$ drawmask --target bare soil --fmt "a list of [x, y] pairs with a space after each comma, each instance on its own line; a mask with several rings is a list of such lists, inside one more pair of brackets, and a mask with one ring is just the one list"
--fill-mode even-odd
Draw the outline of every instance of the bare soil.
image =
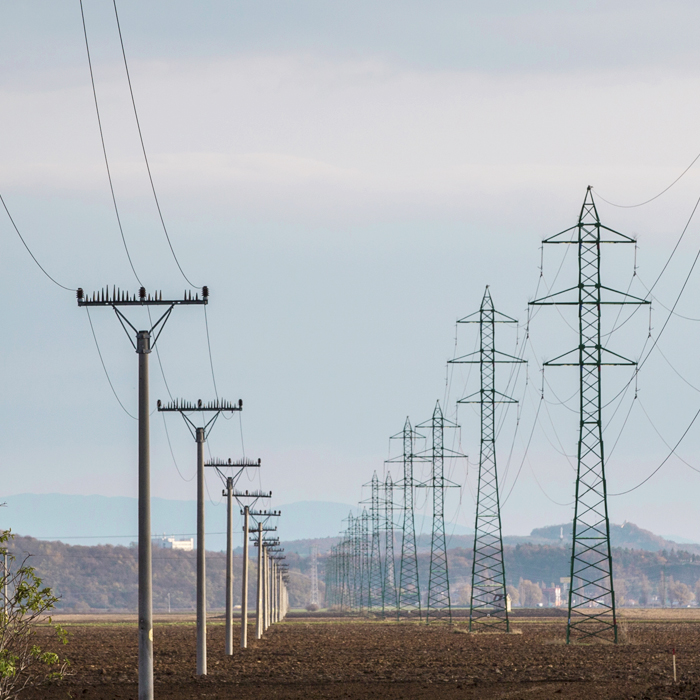
[[[248, 650], [237, 649], [231, 658], [224, 655], [224, 628], [220, 620], [211, 620], [208, 635], [209, 675], [195, 677], [195, 626], [187, 615], [174, 622], [156, 622], [154, 634], [156, 698], [166, 700], [216, 698], [313, 700], [325, 698], [400, 700], [423, 698], [453, 700], [505, 698], [524, 700], [568, 698], [579, 700], [665, 700], [669, 698], [700, 698], [700, 620], [694, 611], [671, 611], [653, 611], [624, 619], [622, 644], [565, 645], [565, 620], [539, 617], [514, 619], [515, 634], [469, 634], [463, 621], [450, 625], [336, 620], [325, 618], [294, 618], [270, 628], [262, 641], [252, 641]], [[27, 690], [26, 700], [82, 698], [89, 700], [138, 699], [136, 626], [132, 615], [127, 621], [77, 618], [62, 621], [70, 633], [69, 645], [61, 649], [71, 661], [70, 676], [61, 682]], [[671, 648], [677, 651], [678, 683], [673, 683]], [[46, 628], [38, 632], [50, 644]]]

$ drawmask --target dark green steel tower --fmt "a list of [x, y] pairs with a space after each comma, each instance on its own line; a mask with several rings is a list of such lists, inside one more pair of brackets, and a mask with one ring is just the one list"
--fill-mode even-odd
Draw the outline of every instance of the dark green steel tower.
[[516, 402], [512, 399], [496, 390], [496, 365], [506, 363], [521, 363], [525, 361], [498, 351], [495, 347], [495, 323], [516, 323], [516, 320], [495, 310], [487, 285], [479, 311], [457, 322], [479, 324], [480, 346], [478, 351], [450, 361], [454, 363], [478, 364], [480, 368], [480, 391], [459, 400], [458, 403], [480, 403], [481, 433], [473, 557], [470, 609], [470, 631], [478, 626], [509, 631], [505, 569], [504, 562], [496, 456], [496, 430], [495, 417], [497, 404]]
[[414, 454], [414, 447], [415, 439], [418, 435], [412, 427], [408, 416], [402, 432], [391, 438], [402, 440], [403, 454], [397, 459], [389, 460], [393, 462], [401, 462], [403, 466], [403, 478], [397, 485], [401, 487], [403, 494], [403, 510], [401, 552], [399, 574], [397, 606], [397, 616], [407, 615], [416, 610], [422, 620], [415, 525], [414, 504], [414, 462], [416, 458]]
[[384, 610], [384, 582], [382, 573], [381, 554], [381, 531], [382, 527], [381, 514], [380, 482], [375, 470], [370, 484], [371, 488], [370, 517], [371, 521], [370, 546], [368, 574], [369, 582], [368, 610], [379, 609]]
[[634, 239], [601, 225], [590, 186], [586, 194], [577, 225], [543, 241], [547, 244], [572, 244], [578, 247], [578, 285], [531, 302], [535, 305], [569, 305], [578, 307], [579, 343], [577, 348], [548, 362], [544, 366], [577, 366], [580, 374], [580, 418], [575, 506], [570, 579], [567, 642], [589, 640], [594, 637], [617, 642], [617, 627], [608, 513], [602, 426], [601, 367], [611, 365], [633, 365], [637, 364], [603, 347], [601, 340], [601, 308], [607, 305], [645, 304], [650, 302], [604, 286], [601, 282], [601, 243], [635, 243]]
[[437, 401], [432, 418], [417, 428], [431, 428], [432, 440], [432, 447], [429, 452], [432, 465], [430, 481], [419, 485], [432, 489], [433, 509], [430, 564], [426, 613], [426, 622], [430, 622], [431, 612], [433, 617], [448, 617], [450, 624], [452, 620], [444, 515], [445, 488], [458, 486], [444, 477], [445, 458], [463, 456], [444, 447], [444, 428], [458, 428], [459, 426], [445, 418]]
[[384, 516], [382, 526], [385, 535], [384, 552], [384, 574], [382, 604], [382, 610], [384, 617], [390, 612], [394, 614], [397, 608], [397, 599], [394, 544], [394, 484], [390, 473], [388, 471], [384, 484], [383, 512]]

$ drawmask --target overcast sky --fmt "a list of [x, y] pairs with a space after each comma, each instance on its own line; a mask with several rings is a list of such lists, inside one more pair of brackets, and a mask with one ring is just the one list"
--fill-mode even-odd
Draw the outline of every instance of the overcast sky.
[[[575, 251], [546, 250], [540, 280], [540, 240], [576, 223], [587, 184], [609, 201], [630, 205], [653, 197], [676, 178], [700, 151], [700, 51], [696, 37], [700, 8], [696, 2], [287, 2], [122, 2], [120, 17], [142, 129], [165, 219], [182, 266], [194, 284], [210, 286], [209, 324], [218, 394], [244, 403], [242, 427], [246, 456], [263, 458], [262, 485], [273, 490], [278, 504], [300, 500], [357, 501], [375, 469], [383, 473], [390, 437], [401, 429], [408, 414], [415, 424], [430, 418], [437, 399], [463, 427], [453, 443], [469, 454], [469, 462], [450, 465], [451, 477], [464, 487], [450, 496], [448, 519], [471, 524], [480, 428], [474, 412], [454, 402], [478, 387], [478, 377], [457, 367], [446, 385], [445, 360], [474, 349], [474, 327], [455, 328], [455, 320], [477, 309], [487, 283], [498, 309], [521, 320], [521, 327], [497, 329], [503, 351], [513, 352], [523, 340], [528, 301], [537, 293], [576, 284]], [[94, 108], [78, 2], [5, 2], [0, 5], [0, 191], [33, 252], [59, 283], [91, 290], [109, 283], [136, 290], [112, 208]], [[84, 309], [37, 270], [3, 213], [0, 220], [3, 315], [2, 488], [6, 494], [29, 492], [136, 495], [136, 424], [119, 406], [105, 378]], [[575, 311], [545, 309], [531, 321], [528, 364], [508, 389], [521, 401], [520, 421], [511, 407], [498, 436], [506, 534], [571, 519], [577, 432], [576, 370], [548, 370], [544, 403], [534, 424], [541, 386], [539, 363], [577, 344]], [[632, 375], [627, 367], [604, 370], [609, 489], [615, 493], [635, 486], [665, 458], [699, 407], [698, 321], [673, 316], [634, 387], [615, 397]], [[136, 132], [111, 1], [84, 0], [107, 149], [125, 236], [135, 269], [147, 288], [178, 296], [186, 289], [160, 227]], [[665, 195], [638, 209], [615, 208], [598, 199], [602, 222], [639, 239], [639, 250], [604, 251], [604, 284], [642, 296], [662, 269], [700, 194], [699, 164]], [[700, 475], [674, 457], [644, 487], [610, 500], [611, 520], [635, 522], [660, 534], [700, 538], [696, 507]], [[178, 308], [159, 341], [160, 356], [172, 396], [209, 399], [214, 396], [203, 314], [200, 308]], [[168, 427], [181, 478], [170, 455], [161, 415], [152, 416], [153, 495], [193, 499], [195, 445], [181, 420], [169, 415]], [[128, 411], [136, 411], [136, 356], [111, 310], [95, 308], [91, 317], [113, 386]], [[700, 219], [692, 224], [658, 286], [651, 318], [652, 334], [660, 332], [700, 244]], [[650, 314], [644, 308], [611, 337], [610, 348], [637, 360], [649, 336]], [[237, 418], [216, 424], [209, 445], [214, 457], [241, 456], [241, 427]], [[698, 275], [691, 276], [676, 312], [700, 319]], [[700, 470], [700, 420], [678, 452]], [[156, 356], [152, 356], [152, 399], [168, 398]], [[215, 502], [220, 489], [212, 476], [209, 489]]]

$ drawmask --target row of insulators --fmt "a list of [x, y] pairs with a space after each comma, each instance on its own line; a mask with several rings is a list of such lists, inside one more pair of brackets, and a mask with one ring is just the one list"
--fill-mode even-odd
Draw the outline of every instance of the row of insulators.
[[[145, 287], [140, 287], [138, 294], [132, 296], [127, 292], [113, 286], [112, 295], [110, 295], [108, 286], [86, 297], [82, 288], [77, 288], [77, 297], [78, 301], [84, 301], [94, 303], [144, 302], [157, 301], [162, 301], [162, 292], [155, 292], [151, 298], [151, 294], [147, 294]], [[185, 291], [183, 301], [199, 301], [199, 294], [196, 292], [193, 298], [192, 291]], [[208, 299], [209, 293], [208, 287], [204, 286], [201, 291], [203, 300]]]
[[229, 466], [236, 467], [257, 467], [261, 466], [261, 459], [255, 460], [247, 458], [233, 461], [230, 457], [228, 460], [214, 459], [208, 462], [206, 466], [212, 466], [216, 467], [218, 466], [225, 467]]
[[[239, 399], [237, 404], [224, 400], [218, 400], [204, 404], [200, 398], [195, 404], [177, 399], [164, 406], [159, 399], [157, 403], [158, 410], [180, 410], [184, 411], [207, 410], [231, 410], [233, 411], [242, 410], [243, 401]], [[239, 466], [248, 466], [259, 465], [259, 460], [258, 463], [248, 464]], [[227, 466], [225, 462], [219, 466]], [[229, 459], [229, 464], [232, 462]]]

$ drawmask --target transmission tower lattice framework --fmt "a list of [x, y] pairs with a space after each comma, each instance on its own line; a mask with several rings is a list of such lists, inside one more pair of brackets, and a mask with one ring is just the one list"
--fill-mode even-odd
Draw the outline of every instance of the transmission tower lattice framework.
[[318, 579], [318, 552], [319, 550], [318, 545], [313, 544], [311, 550], [311, 589], [310, 604], [313, 606], [320, 607]]
[[381, 537], [380, 533], [381, 523], [380, 482], [375, 470], [370, 485], [371, 489], [370, 510], [369, 518], [371, 522], [371, 528], [369, 546], [369, 555], [367, 575], [368, 581], [368, 611], [384, 608], [384, 595], [381, 556]]
[[403, 430], [390, 439], [402, 440], [403, 452], [398, 458], [387, 461], [394, 463], [399, 461], [403, 466], [403, 479], [396, 485], [401, 487], [403, 494], [403, 511], [401, 552], [397, 599], [397, 618], [403, 614], [408, 616], [412, 611], [417, 611], [420, 619], [422, 618], [415, 526], [414, 501], [414, 460], [426, 461], [430, 458], [424, 456], [419, 458], [414, 453], [415, 437], [422, 437], [412, 428], [409, 418], [407, 417]]
[[383, 511], [382, 527], [385, 536], [384, 549], [384, 573], [382, 593], [382, 611], [384, 617], [390, 609], [394, 613], [397, 608], [397, 597], [395, 567], [394, 540], [394, 504], [393, 500], [394, 486], [391, 474], [388, 472], [383, 485], [384, 497], [382, 501]]
[[457, 424], [444, 417], [438, 401], [431, 419], [416, 428], [430, 428], [432, 435], [432, 446], [429, 453], [431, 463], [431, 477], [429, 481], [417, 485], [432, 489], [432, 502], [433, 510], [430, 565], [426, 614], [426, 622], [430, 623], [431, 611], [434, 617], [448, 617], [450, 624], [452, 619], [444, 515], [445, 488], [459, 486], [444, 477], [445, 458], [464, 457], [464, 455], [444, 447], [444, 428], [460, 428]]
[[495, 347], [495, 323], [518, 323], [515, 319], [495, 311], [489, 289], [487, 285], [479, 312], [458, 320], [458, 324], [478, 323], [480, 346], [477, 351], [450, 361], [459, 364], [478, 364], [480, 368], [480, 390], [458, 401], [458, 404], [480, 403], [481, 435], [470, 604], [470, 632], [477, 624], [494, 629], [500, 628], [510, 632], [508, 613], [496, 455], [496, 427], [495, 423], [496, 405], [516, 403], [515, 400], [496, 390], [496, 364], [524, 363], [522, 359], [497, 351]]
[[[545, 366], [579, 366], [580, 429], [568, 607], [567, 641], [585, 641], [596, 638], [617, 642], [617, 627], [612, 565], [602, 429], [601, 370], [603, 366], [633, 366], [637, 364], [603, 347], [601, 343], [601, 307], [607, 305], [636, 305], [650, 302], [601, 285], [601, 243], [635, 243], [634, 239], [601, 224], [593, 198], [592, 188], [588, 187], [577, 225], [544, 240], [544, 244], [572, 244], [578, 246], [578, 285], [533, 301], [531, 305], [570, 305], [578, 307], [579, 343], [577, 348], [546, 362]], [[567, 294], [576, 298], [567, 300]]]

